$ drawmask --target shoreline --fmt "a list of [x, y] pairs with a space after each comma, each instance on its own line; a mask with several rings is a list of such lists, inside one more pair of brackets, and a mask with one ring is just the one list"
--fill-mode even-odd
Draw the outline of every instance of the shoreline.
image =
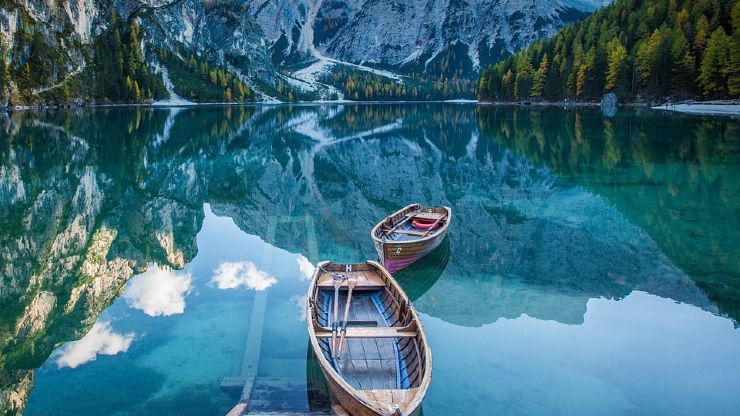
[[452, 99], [448, 100], [365, 100], [361, 101], [347, 100], [324, 100], [291, 102], [275, 101], [233, 102], [205, 102], [177, 101], [169, 102], [166, 100], [149, 103], [108, 103], [100, 104], [96, 103], [77, 105], [36, 105], [5, 107], [0, 107], [0, 113], [5, 113], [38, 110], [59, 110], [107, 108], [142, 107], [162, 109], [169, 108], [189, 108], [215, 106], [278, 106], [282, 105], [291, 106], [308, 106], [332, 104], [353, 104], [357, 105], [370, 104], [410, 104], [437, 103], [460, 104], [481, 104], [481, 102], [471, 99]]
[[691, 102], [667, 103], [657, 106], [652, 106], [651, 109], [661, 111], [666, 111], [690, 114], [712, 115], [736, 117], [740, 116], [740, 102], [736, 101], [706, 101], [702, 102]]
[[564, 101], [530, 101], [532, 102], [524, 101], [478, 101], [479, 105], [498, 106], [503, 106], [542, 107], [599, 107], [602, 105], [598, 102], [586, 102]]
[[[366, 105], [391, 104], [411, 104], [438, 103], [489, 106], [553, 107], [574, 108], [592, 108], [601, 107], [601, 102], [549, 101], [528, 102], [522, 101], [482, 101], [471, 99], [452, 99], [448, 100], [368, 100], [364, 101], [342, 100], [329, 101], [325, 100], [290, 102], [277, 101], [233, 102], [210, 102], [172, 101], [165, 100], [148, 103], [116, 103], [73, 105], [37, 105], [6, 107], [0, 108], [0, 113], [7, 113], [38, 110], [61, 110], [107, 108], [142, 107], [155, 109], [208, 107], [225, 106], [311, 106], [331, 104], [339, 105], [343, 104]], [[640, 108], [659, 111], [698, 115], [740, 117], [740, 101], [720, 100], [716, 101], [696, 101], [669, 103], [653, 106], [645, 102], [620, 103], [617, 107], [634, 108]]]
[[[686, 114], [699, 115], [740, 117], [740, 101], [732, 100], [710, 100], [706, 101], [688, 101], [673, 103], [667, 103], [655, 106], [645, 102], [639, 102], [619, 103], [617, 107], [632, 108], [639, 108], [657, 111], [667, 111]], [[571, 108], [582, 107], [589, 108], [602, 107], [600, 102], [551, 101], [529, 102], [517, 101], [513, 102], [509, 101], [480, 101], [479, 105], [502, 106], [523, 106], [556, 107]]]

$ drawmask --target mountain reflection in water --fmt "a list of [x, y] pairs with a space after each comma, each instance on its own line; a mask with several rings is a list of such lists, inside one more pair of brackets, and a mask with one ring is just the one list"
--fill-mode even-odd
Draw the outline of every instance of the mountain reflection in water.
[[101, 312], [120, 295], [128, 279], [152, 263], [165, 270], [184, 268], [198, 253], [196, 236], [203, 225], [206, 202], [216, 216], [230, 217], [241, 231], [310, 260], [358, 261], [376, 257], [368, 233], [379, 218], [410, 202], [452, 206], [455, 217], [446, 242], [433, 255], [398, 276], [421, 313], [458, 326], [477, 327], [522, 315], [569, 324], [583, 324], [589, 298], [622, 299], [635, 290], [672, 299], [736, 320], [740, 319], [740, 142], [737, 121], [624, 111], [609, 119], [594, 111], [503, 108], [448, 104], [409, 105], [348, 105], [158, 109], [134, 108], [15, 113], [0, 120], [0, 257], [3, 279], [0, 288], [0, 361], [2, 388], [10, 408], [21, 408], [33, 384], [33, 372], [63, 342], [79, 339], [92, 328]]

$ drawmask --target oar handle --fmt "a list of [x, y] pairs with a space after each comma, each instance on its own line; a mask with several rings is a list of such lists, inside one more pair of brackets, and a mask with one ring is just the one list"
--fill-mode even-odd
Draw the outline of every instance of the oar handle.
[[444, 219], [446, 218], [446, 215], [444, 215], [440, 217], [433, 223], [422, 237], [422, 238], [427, 236], [430, 232], [432, 232], [437, 225], [439, 223]]
[[336, 341], [337, 337], [338, 318], [339, 298], [339, 290], [342, 284], [345, 279], [342, 275], [338, 274], [333, 274], [334, 293], [333, 306], [332, 332], [331, 351], [333, 357], [337, 346]]
[[344, 341], [349, 314], [353, 290], [357, 283], [357, 277], [351, 276], [348, 280], [348, 292], [347, 301], [345, 305], [344, 318], [341, 325], [341, 332], [339, 340], [339, 344], [337, 349], [340, 356], [343, 348]]

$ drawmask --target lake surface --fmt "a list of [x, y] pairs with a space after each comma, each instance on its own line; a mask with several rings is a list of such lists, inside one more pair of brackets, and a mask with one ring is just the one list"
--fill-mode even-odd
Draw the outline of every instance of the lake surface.
[[432, 255], [396, 275], [420, 314], [433, 352], [432, 384], [423, 405], [423, 415], [557, 414], [740, 415], [740, 122], [732, 119], [625, 110], [610, 118], [597, 111], [481, 106], [465, 104], [200, 107], [181, 109], [126, 108], [16, 113], [0, 119], [0, 378], [5, 408], [26, 407], [26, 415], [225, 414], [239, 399], [241, 378], [253, 374], [252, 411], [320, 411], [328, 409], [326, 386], [309, 349], [303, 305], [313, 265], [322, 260], [354, 262], [377, 258], [368, 233], [377, 220], [410, 202], [451, 206], [454, 214], [447, 240]]

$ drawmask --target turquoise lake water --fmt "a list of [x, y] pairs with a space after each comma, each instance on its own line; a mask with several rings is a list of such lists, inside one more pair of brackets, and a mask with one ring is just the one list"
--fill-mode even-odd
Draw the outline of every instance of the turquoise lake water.
[[740, 123], [735, 119], [624, 110], [609, 118], [597, 110], [479, 106], [468, 104], [383, 104], [165, 109], [131, 108], [16, 113], [0, 121], [0, 255], [6, 276], [0, 289], [3, 390], [27, 393], [25, 415], [225, 414], [238, 401], [240, 390], [233, 380], [253, 372], [252, 411], [324, 411], [329, 407], [326, 387], [309, 350], [303, 304], [313, 265], [322, 260], [354, 262], [377, 258], [368, 232], [379, 219], [409, 202], [450, 206], [454, 214], [447, 239], [432, 255], [396, 275], [420, 314], [433, 354], [432, 383], [423, 404], [423, 415], [591, 415], [596, 414], [739, 415], [740, 409]]

